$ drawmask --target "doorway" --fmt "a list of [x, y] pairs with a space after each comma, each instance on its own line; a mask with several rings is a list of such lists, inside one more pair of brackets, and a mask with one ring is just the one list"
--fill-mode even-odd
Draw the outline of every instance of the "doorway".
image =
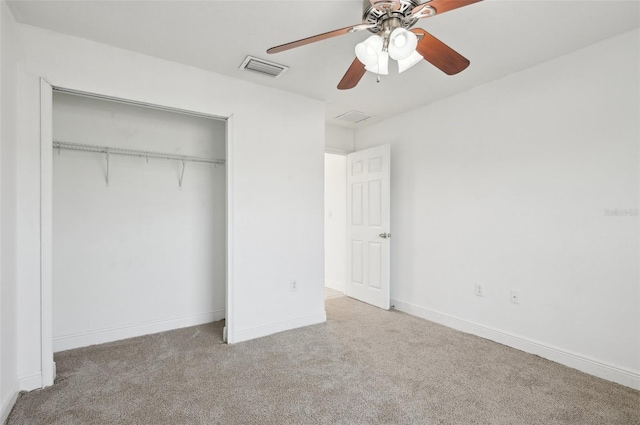
[[325, 154], [325, 291], [330, 298], [337, 291], [359, 300], [386, 310], [390, 308], [390, 176], [390, 145], [381, 145], [376, 147], [354, 152], [347, 155]]

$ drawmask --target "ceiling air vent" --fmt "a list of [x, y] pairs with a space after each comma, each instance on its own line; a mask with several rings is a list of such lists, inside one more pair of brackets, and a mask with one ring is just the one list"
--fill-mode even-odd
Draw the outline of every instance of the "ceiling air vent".
[[261, 74], [267, 76], [271, 77], [276, 78], [280, 76], [289, 69], [288, 67], [283, 65], [268, 61], [258, 58], [251, 56], [247, 56], [243, 62], [240, 67], [241, 70], [246, 70]]
[[370, 118], [371, 118], [371, 116], [361, 112], [357, 111], [354, 110], [338, 116], [335, 118], [337, 119], [345, 121], [352, 123], [358, 123], [366, 120]]

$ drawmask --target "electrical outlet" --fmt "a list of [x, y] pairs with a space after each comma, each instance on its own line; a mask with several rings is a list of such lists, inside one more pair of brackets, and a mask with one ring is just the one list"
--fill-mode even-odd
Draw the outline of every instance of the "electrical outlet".
[[512, 289], [511, 288], [510, 295], [510, 299], [511, 303], [516, 304], [520, 304], [520, 300], [519, 291]]
[[292, 280], [290, 283], [290, 290], [293, 291], [297, 291], [298, 287], [297, 282], [296, 280]]
[[484, 285], [480, 283], [476, 283], [475, 286], [475, 295], [480, 297], [484, 297]]

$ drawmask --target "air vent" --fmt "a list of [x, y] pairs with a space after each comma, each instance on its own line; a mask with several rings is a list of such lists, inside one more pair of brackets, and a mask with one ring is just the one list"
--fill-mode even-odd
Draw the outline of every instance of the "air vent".
[[371, 116], [361, 112], [357, 111], [354, 110], [338, 116], [337, 115], [336, 119], [342, 120], [353, 123], [358, 123], [366, 120], [370, 118], [371, 118]]
[[288, 67], [283, 65], [268, 61], [258, 58], [250, 56], [247, 56], [241, 65], [239, 69], [250, 71], [271, 77], [276, 78], [280, 76], [289, 69]]

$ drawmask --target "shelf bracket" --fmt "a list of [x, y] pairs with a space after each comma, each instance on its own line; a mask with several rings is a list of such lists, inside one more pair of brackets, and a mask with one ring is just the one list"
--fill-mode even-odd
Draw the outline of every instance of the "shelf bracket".
[[106, 168], [106, 187], [109, 187], [109, 174], [110, 170], [109, 151], [107, 150], [105, 150]]
[[179, 186], [181, 190], [182, 188], [182, 186], [184, 174], [186, 166], [185, 160], [183, 157], [182, 162], [182, 168], [180, 177], [179, 182]]

